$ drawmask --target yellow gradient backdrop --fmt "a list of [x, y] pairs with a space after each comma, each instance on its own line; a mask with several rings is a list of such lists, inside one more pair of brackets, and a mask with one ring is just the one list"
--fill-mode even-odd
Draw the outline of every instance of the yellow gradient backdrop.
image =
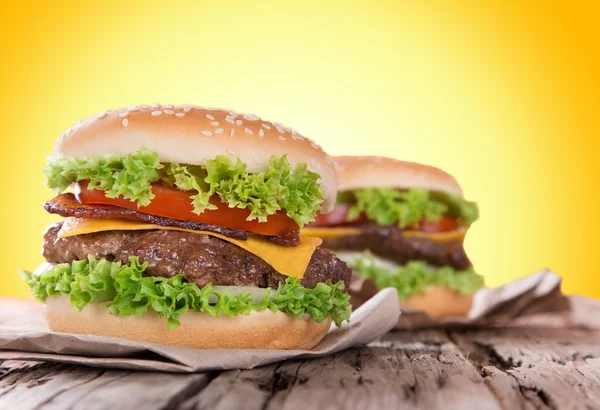
[[578, 1], [552, 2], [374, 1], [318, 2], [192, 1], [188, 2], [120, 1], [29, 2], [19, 8], [6, 2], [0, 17], [0, 98], [2, 200], [0, 204], [1, 231], [0, 240], [0, 295], [27, 295], [27, 290], [17, 277], [18, 267], [32, 269], [43, 260], [39, 253], [44, 226], [57, 219], [45, 213], [41, 204], [53, 194], [45, 188], [41, 170], [58, 134], [76, 120], [108, 108], [156, 102], [177, 104], [190, 103], [236, 109], [288, 124], [321, 143], [332, 154], [380, 154], [432, 164], [444, 168], [459, 179], [468, 198], [478, 201], [482, 215], [467, 237], [467, 248], [477, 269], [485, 275], [489, 285], [495, 286], [547, 266], [564, 276], [566, 292], [600, 297], [600, 277], [598, 270], [599, 234], [600, 82], [598, 10]]

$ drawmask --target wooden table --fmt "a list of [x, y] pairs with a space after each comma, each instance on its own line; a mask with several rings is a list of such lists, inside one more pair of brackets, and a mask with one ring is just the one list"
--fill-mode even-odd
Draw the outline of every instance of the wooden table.
[[[13, 361], [0, 362], [0, 409], [208, 409], [212, 410], [225, 409], [389, 408], [418, 409], [600, 409], [600, 331], [546, 328], [505, 328], [481, 330], [444, 331], [436, 330], [414, 331], [394, 331], [368, 347], [354, 348], [328, 357], [310, 360], [294, 360], [250, 370], [187, 374], [173, 374], [112, 370], [35, 362]], [[33, 308], [19, 309], [19, 315], [12, 314], [0, 304], [0, 324], [8, 324], [36, 314]]]

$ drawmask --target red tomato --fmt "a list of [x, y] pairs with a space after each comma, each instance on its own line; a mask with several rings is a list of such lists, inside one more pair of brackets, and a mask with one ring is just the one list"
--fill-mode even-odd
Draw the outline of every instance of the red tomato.
[[190, 221], [249, 231], [265, 235], [277, 236], [300, 229], [298, 224], [281, 211], [269, 216], [267, 222], [262, 223], [257, 220], [247, 221], [250, 211], [245, 209], [237, 208], [229, 208], [227, 204], [222, 203], [216, 195], [209, 202], [219, 208], [215, 210], [206, 210], [198, 215], [192, 212], [193, 206], [190, 197], [193, 193], [192, 191], [183, 191], [160, 184], [152, 184], [152, 189], [155, 197], [148, 206], [137, 207], [137, 203], [121, 197], [115, 198], [107, 198], [104, 191], [87, 189], [88, 181], [83, 181], [76, 184], [75, 192], [78, 201], [83, 204], [110, 205], [126, 208], [153, 215], [181, 220]]
[[459, 220], [458, 220], [444, 216], [437, 222], [432, 221], [428, 221], [422, 220], [415, 228], [415, 230], [434, 233], [437, 232], [446, 232], [456, 230], [460, 225]]
[[351, 205], [342, 203], [335, 206], [332, 212], [325, 214], [317, 214], [316, 219], [310, 226], [327, 226], [350, 225], [363, 223], [368, 221], [367, 215], [362, 214], [356, 219], [348, 222], [348, 213]]

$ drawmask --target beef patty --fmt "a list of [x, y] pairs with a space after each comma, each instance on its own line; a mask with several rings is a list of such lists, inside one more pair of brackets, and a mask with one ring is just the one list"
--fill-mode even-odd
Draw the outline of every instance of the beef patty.
[[322, 247], [336, 251], [360, 251], [369, 250], [374, 254], [393, 261], [401, 265], [412, 260], [423, 260], [432, 265], [437, 266], [449, 265], [458, 269], [470, 268], [471, 263], [465, 252], [462, 240], [442, 243], [436, 242], [426, 238], [406, 237], [397, 226], [380, 226], [374, 223], [369, 223], [353, 227], [362, 230], [362, 235], [350, 235], [332, 239], [324, 239]]
[[[187, 232], [170, 230], [114, 231], [99, 232], [62, 238], [56, 237], [62, 223], [56, 223], [48, 228], [44, 235], [43, 255], [51, 263], [66, 263], [76, 260], [82, 260], [91, 255], [98, 259], [102, 258], [127, 263], [130, 256], [136, 256], [148, 264], [145, 274], [150, 276], [171, 277], [177, 274], [184, 274], [188, 281], [201, 287], [211, 283], [224, 286], [251, 286], [275, 288], [288, 277], [276, 271], [265, 261], [241, 248], [215, 237]], [[313, 254], [301, 282], [306, 288], [314, 288], [316, 284], [330, 279], [333, 283], [344, 281], [347, 287], [350, 283], [351, 271], [344, 262], [338, 259], [330, 252], [317, 248]]]

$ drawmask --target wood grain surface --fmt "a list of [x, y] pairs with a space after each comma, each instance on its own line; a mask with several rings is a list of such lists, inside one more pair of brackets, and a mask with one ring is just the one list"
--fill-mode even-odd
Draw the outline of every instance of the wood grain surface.
[[[451, 330], [394, 331], [368, 346], [350, 349], [328, 357], [308, 360], [293, 360], [249, 370], [188, 374], [177, 374], [107, 370], [70, 365], [20, 361], [5, 361], [0, 363], [0, 409], [288, 409], [326, 408], [331, 409], [378, 409], [385, 408], [422, 409], [600, 409], [600, 331], [574, 328], [521, 326], [517, 328], [504, 328], [473, 330]], [[0, 299], [0, 325], [14, 323], [16, 318], [23, 320], [39, 320], [39, 313], [32, 305], [16, 300]]]

